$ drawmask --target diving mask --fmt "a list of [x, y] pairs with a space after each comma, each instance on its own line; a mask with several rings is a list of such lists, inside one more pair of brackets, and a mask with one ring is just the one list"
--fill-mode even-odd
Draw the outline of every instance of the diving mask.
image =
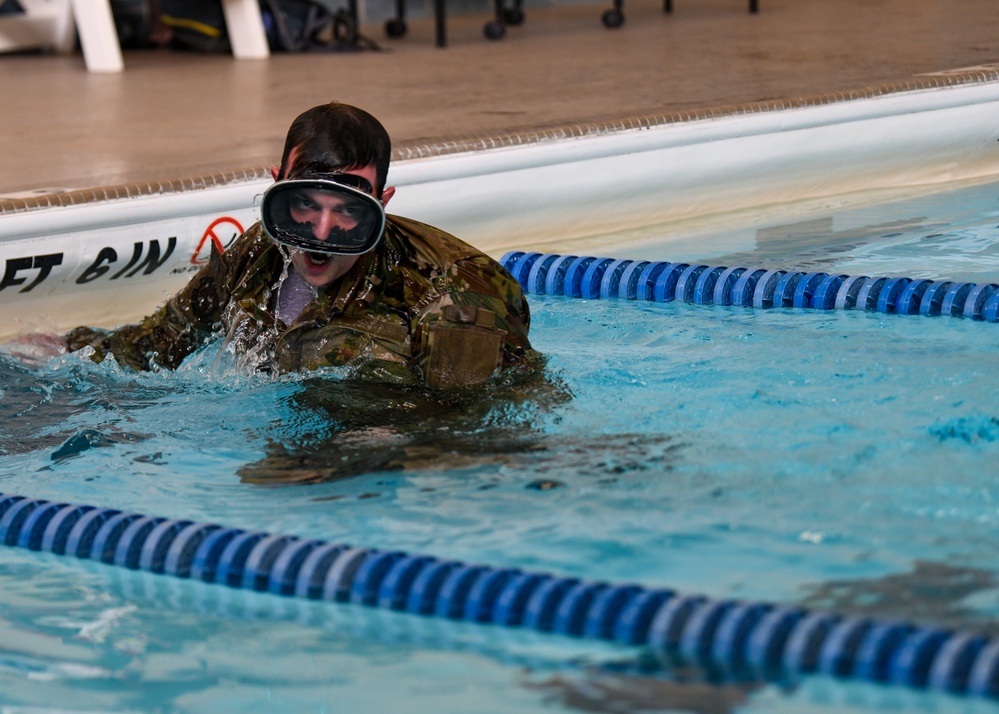
[[331, 174], [323, 178], [296, 179], [280, 181], [272, 185], [264, 192], [261, 205], [263, 227], [268, 236], [277, 243], [310, 252], [339, 255], [360, 255], [373, 249], [383, 234], [386, 221], [385, 211], [381, 201], [373, 197], [371, 184], [364, 178], [348, 174]]

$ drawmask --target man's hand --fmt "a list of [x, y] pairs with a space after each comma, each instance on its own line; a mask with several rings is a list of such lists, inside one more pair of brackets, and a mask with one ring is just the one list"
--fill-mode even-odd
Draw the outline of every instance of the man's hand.
[[3, 351], [22, 362], [35, 365], [44, 363], [53, 357], [68, 352], [67, 345], [62, 336], [52, 333], [45, 333], [40, 332], [21, 335], [2, 346]]

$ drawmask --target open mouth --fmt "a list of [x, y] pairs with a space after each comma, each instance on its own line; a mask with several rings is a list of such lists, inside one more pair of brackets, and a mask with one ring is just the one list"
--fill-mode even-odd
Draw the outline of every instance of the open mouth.
[[304, 254], [309, 264], [316, 267], [322, 267], [330, 260], [331, 256], [327, 254], [312, 252], [305, 252]]

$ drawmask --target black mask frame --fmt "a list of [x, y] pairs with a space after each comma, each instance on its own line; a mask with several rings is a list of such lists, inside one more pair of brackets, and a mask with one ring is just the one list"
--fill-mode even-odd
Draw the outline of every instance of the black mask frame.
[[[334, 255], [360, 255], [368, 252], [376, 246], [384, 233], [386, 218], [383, 203], [372, 195], [370, 183], [362, 177], [346, 174], [330, 174], [321, 178], [291, 179], [276, 182], [264, 192], [261, 203], [262, 224], [265, 232], [274, 242], [304, 251]], [[325, 238], [315, 236], [315, 223], [324, 221], [331, 224]]]

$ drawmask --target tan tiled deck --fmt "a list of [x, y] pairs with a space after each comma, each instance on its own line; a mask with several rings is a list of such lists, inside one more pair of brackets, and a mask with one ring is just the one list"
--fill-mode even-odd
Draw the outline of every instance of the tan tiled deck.
[[449, 18], [449, 47], [435, 48], [431, 20], [412, 19], [407, 37], [388, 41], [381, 32], [381, 16], [361, 29], [385, 51], [284, 55], [261, 61], [156, 50], [125, 52], [126, 71], [119, 75], [87, 74], [81, 56], [0, 55], [0, 153], [0, 196], [51, 189], [76, 189], [158, 182], [201, 176], [237, 176], [260, 171], [278, 160], [286, 127], [301, 109], [335, 98], [362, 106], [381, 118], [393, 136], [399, 158], [447, 146], [473, 148], [491, 136], [514, 140], [561, 128], [614, 126], [636, 120], [659, 121], [730, 111], [760, 110], [954, 81], [996, 81], [999, 76], [999, 4], [993, 0], [762, 0], [760, 15], [748, 15], [744, 0], [676, 0], [673, 15], [664, 15], [660, 0], [626, 0], [626, 25], [615, 32], [604, 28], [598, 19], [610, 2], [539, 8], [526, 4], [526, 22], [498, 42], [487, 41], [480, 30], [490, 11]]

